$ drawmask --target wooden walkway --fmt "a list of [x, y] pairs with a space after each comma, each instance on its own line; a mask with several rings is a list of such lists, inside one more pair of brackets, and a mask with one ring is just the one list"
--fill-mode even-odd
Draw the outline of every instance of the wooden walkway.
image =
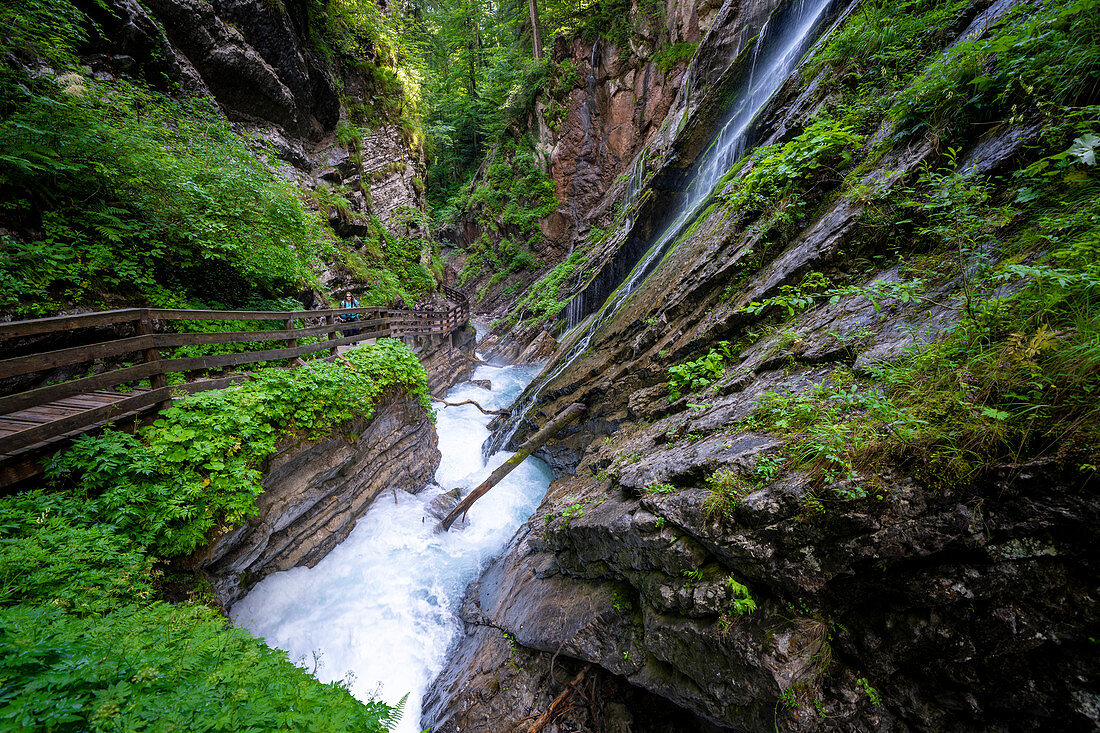
[[[128, 309], [5, 323], [0, 323], [0, 350], [21, 355], [0, 360], [0, 404], [0, 488], [40, 473], [42, 460], [67, 443], [69, 439], [110, 422], [128, 420], [160, 409], [177, 396], [226, 387], [248, 378], [247, 373], [167, 385], [167, 374], [205, 372], [261, 362], [290, 361], [292, 367], [304, 356], [328, 350], [327, 359], [334, 359], [339, 349], [382, 337], [405, 338], [442, 337], [467, 324], [470, 305], [462, 292], [444, 286], [445, 295], [457, 305], [445, 311], [409, 311], [373, 307], [289, 312]], [[167, 329], [167, 321], [282, 321], [279, 330], [175, 333]], [[162, 350], [209, 344], [248, 344], [249, 350], [236, 353], [176, 358], [163, 356]], [[44, 346], [59, 335], [84, 334], [85, 345], [51, 350]], [[92, 366], [90, 374], [36, 385], [46, 377]], [[103, 370], [105, 359], [133, 358], [136, 353], [139, 362]], [[24, 388], [12, 387], [21, 377], [36, 386]], [[358, 315], [359, 321], [340, 322], [341, 316]], [[148, 379], [148, 386], [131, 387]]]

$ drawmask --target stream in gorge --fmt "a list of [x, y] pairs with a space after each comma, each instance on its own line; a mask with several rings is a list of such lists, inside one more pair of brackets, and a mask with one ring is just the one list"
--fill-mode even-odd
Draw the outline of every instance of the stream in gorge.
[[[236, 624], [278, 648], [326, 682], [347, 678], [351, 692], [363, 701], [377, 696], [391, 704], [408, 695], [397, 733], [419, 732], [421, 700], [429, 684], [443, 667], [449, 646], [461, 627], [454, 612], [468, 585], [538, 506], [552, 478], [551, 468], [537, 458], [529, 458], [471, 508], [467, 527], [435, 535], [436, 519], [426, 512], [432, 499], [458, 486], [470, 490], [513, 453], [500, 451], [483, 460], [481, 446], [489, 435], [489, 418], [471, 405], [440, 408], [436, 424], [442, 458], [435, 476], [436, 484], [415, 495], [398, 490], [396, 504], [389, 492], [381, 494], [346, 539], [313, 568], [301, 567], [268, 576], [231, 608]], [[450, 402], [473, 398], [488, 409], [507, 408], [539, 371], [540, 365], [500, 366], [480, 365], [472, 378], [492, 380], [492, 391], [467, 382], [453, 387], [446, 396]]]

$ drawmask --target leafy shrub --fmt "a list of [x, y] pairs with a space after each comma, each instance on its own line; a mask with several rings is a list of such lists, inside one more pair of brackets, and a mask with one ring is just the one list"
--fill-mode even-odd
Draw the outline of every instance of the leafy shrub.
[[198, 394], [163, 412], [157, 422], [133, 435], [109, 430], [99, 437], [86, 436], [53, 464], [52, 473], [69, 484], [60, 491], [33, 490], [0, 499], [0, 728], [18, 730], [87, 731], [148, 730], [252, 730], [385, 731], [398, 721], [401, 709], [377, 701], [357, 702], [342, 683], [322, 684], [278, 651], [238, 629], [227, 629], [225, 618], [215, 609], [188, 601], [174, 606], [159, 601], [161, 568], [153, 554], [185, 555], [206, 540], [206, 532], [220, 522], [239, 523], [259, 489], [259, 469], [280, 436], [295, 435], [308, 439], [359, 415], [370, 417], [377, 395], [394, 386], [418, 395], [426, 406], [426, 374], [400, 342], [382, 340], [375, 346], [350, 351], [345, 365], [315, 364], [292, 371], [266, 370], [242, 388]]
[[541, 238], [539, 220], [556, 210], [558, 203], [553, 182], [539, 168], [528, 144], [519, 145], [509, 142], [500, 146], [477, 187], [467, 193], [456, 196], [446, 207], [446, 215], [453, 220], [464, 219], [476, 221], [482, 233], [469, 254], [461, 275], [462, 282], [484, 271], [507, 274], [532, 267], [536, 261], [531, 253]]
[[949, 53], [932, 64], [901, 96], [892, 114], [909, 126], [922, 126], [929, 121], [934, 125], [959, 126], [968, 121], [997, 119], [1016, 108], [1041, 108], [1056, 105], [1075, 105], [1100, 83], [1100, 48], [1092, 40], [1100, 30], [1100, 0], [1064, 0], [1056, 3], [1027, 2], [1018, 6], [999, 22], [998, 28], [986, 38], [967, 40], [953, 47]]
[[320, 219], [303, 205], [293, 184], [268, 169], [252, 149], [256, 143], [238, 135], [206, 99], [175, 101], [126, 82], [99, 82], [71, 73], [62, 89], [56, 84], [25, 100], [0, 123], [0, 191], [5, 199], [4, 216], [20, 237], [5, 236], [0, 244], [0, 306], [26, 316], [54, 312], [73, 303], [99, 304], [124, 300], [169, 306], [215, 298], [232, 305], [251, 299], [296, 293], [301, 287], [317, 285], [312, 267], [326, 257], [335, 257], [331, 235]]
[[[851, 162], [856, 147], [865, 139], [846, 123], [825, 117], [814, 120], [800, 135], [787, 142], [758, 147], [749, 158], [750, 171], [725, 193], [726, 207], [736, 211], [762, 211], [779, 205], [785, 210], [788, 221], [806, 209], [807, 198], [799, 195], [807, 183], [820, 180], [823, 166], [833, 167]], [[739, 170], [739, 166], [731, 170], [731, 175]]]
[[338, 683], [322, 685], [306, 671], [290, 663], [285, 652], [272, 649], [240, 629], [226, 629], [225, 619], [212, 608], [199, 605], [154, 603], [143, 606], [128, 605], [105, 615], [79, 618], [46, 606], [26, 605], [0, 610], [0, 727], [12, 730], [88, 731], [187, 730], [269, 730], [364, 731], [382, 733], [400, 717], [400, 712], [379, 702], [359, 703]]
[[711, 492], [704, 502], [704, 513], [709, 518], [731, 515], [740, 504], [748, 488], [745, 482], [735, 470], [729, 469], [720, 469], [709, 476], [706, 483]]
[[669, 401], [674, 401], [678, 399], [686, 392], [694, 392], [704, 388], [724, 373], [724, 364], [732, 355], [730, 342], [726, 341], [720, 341], [705, 355], [693, 361], [674, 366], [669, 369]]
[[351, 350], [342, 364], [316, 362], [294, 370], [268, 369], [256, 373], [255, 380], [237, 388], [199, 393], [162, 412], [154, 424], [140, 430], [137, 436], [110, 430], [99, 436], [81, 436], [70, 450], [53, 460], [49, 472], [52, 478], [89, 498], [88, 510], [95, 519], [110, 524], [159, 555], [188, 554], [204, 542], [210, 529], [235, 525], [254, 512], [254, 497], [261, 492], [262, 463], [275, 452], [278, 439], [290, 434], [313, 440], [353, 418], [370, 418], [379, 395], [389, 387], [399, 387], [418, 397], [425, 409], [429, 409], [426, 372], [417, 360], [400, 341], [380, 339], [376, 345]]
[[152, 600], [154, 596], [152, 559], [129, 539], [121, 535], [111, 526], [92, 522], [86, 505], [68, 498], [36, 490], [4, 498], [0, 505], [0, 605], [5, 607], [19, 603], [33, 603], [80, 615], [105, 613], [128, 603]]
[[547, 321], [556, 318], [569, 302], [564, 296], [568, 293], [568, 281], [587, 264], [588, 250], [577, 249], [535, 283], [527, 289], [526, 293], [516, 302], [506, 318], [506, 322], [510, 327], [522, 320], [528, 327], [537, 327]]
[[652, 61], [662, 73], [667, 74], [678, 64], [682, 61], [689, 60], [693, 55], [698, 45], [698, 42], [677, 42], [677, 43], [666, 46], [657, 51], [653, 56]]

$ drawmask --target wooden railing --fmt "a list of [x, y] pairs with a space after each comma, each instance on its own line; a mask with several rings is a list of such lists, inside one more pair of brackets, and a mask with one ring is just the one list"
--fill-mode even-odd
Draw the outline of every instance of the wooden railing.
[[[86, 345], [33, 353], [0, 360], [0, 380], [132, 354], [141, 354], [141, 363], [0, 396], [0, 456], [11, 454], [59, 436], [68, 435], [118, 417], [143, 411], [168, 402], [176, 392], [192, 393], [226, 386], [246, 376], [201, 380], [168, 387], [166, 374], [293, 359], [328, 350], [334, 359], [339, 347], [377, 338], [447, 334], [468, 322], [469, 301], [461, 292], [445, 286], [444, 293], [458, 305], [446, 310], [409, 311], [374, 307], [284, 312], [146, 309], [127, 309], [4, 323], [0, 323], [0, 345], [9, 340], [66, 333], [91, 327], [114, 326], [114, 333], [135, 333]], [[166, 331], [162, 322], [178, 320], [241, 321], [283, 321], [281, 330], [179, 333]], [[236, 353], [162, 359], [161, 350], [184, 346], [264, 342], [283, 341], [283, 346]], [[96, 391], [149, 379], [150, 387], [116, 395]], [[103, 405], [87, 399], [88, 410], [62, 409], [63, 401], [94, 394]], [[305, 337], [326, 337], [316, 343], [300, 344]], [[340, 316], [358, 315], [359, 321], [340, 322]]]

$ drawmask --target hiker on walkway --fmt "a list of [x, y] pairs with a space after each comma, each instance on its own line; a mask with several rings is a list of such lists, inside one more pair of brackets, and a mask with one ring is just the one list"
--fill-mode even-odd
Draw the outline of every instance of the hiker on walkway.
[[[356, 308], [360, 307], [360, 303], [353, 295], [351, 291], [347, 291], [344, 298], [340, 303], [340, 309]], [[360, 320], [360, 314], [343, 314], [339, 316], [341, 323], [347, 323], [354, 322]], [[342, 332], [345, 337], [357, 335], [360, 333], [360, 329], [343, 329]]]

